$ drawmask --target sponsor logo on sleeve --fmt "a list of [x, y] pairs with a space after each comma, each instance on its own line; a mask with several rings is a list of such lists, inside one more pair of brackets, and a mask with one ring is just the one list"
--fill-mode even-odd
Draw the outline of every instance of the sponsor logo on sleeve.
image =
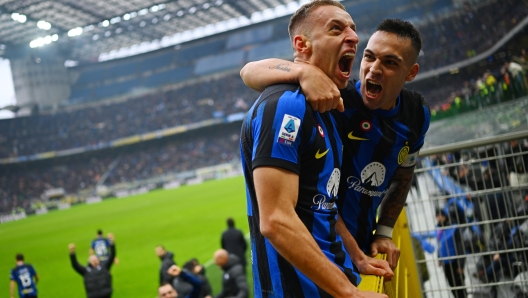
[[277, 142], [281, 144], [291, 146], [295, 141], [298, 135], [299, 130], [301, 122], [299, 118], [286, 114], [285, 114], [282, 122], [278, 137]]

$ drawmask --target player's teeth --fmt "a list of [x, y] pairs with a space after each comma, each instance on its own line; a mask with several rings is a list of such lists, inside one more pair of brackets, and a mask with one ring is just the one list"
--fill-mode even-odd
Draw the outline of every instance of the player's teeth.
[[371, 84], [377, 85], [381, 85], [377, 83], [372, 81], [367, 81]]
[[342, 71], [343, 76], [344, 75], [348, 75], [350, 73], [347, 71]]

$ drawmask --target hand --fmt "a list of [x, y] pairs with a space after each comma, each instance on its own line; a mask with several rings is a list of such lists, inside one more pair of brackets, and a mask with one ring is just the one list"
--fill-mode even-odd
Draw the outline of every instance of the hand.
[[387, 261], [368, 257], [366, 257], [361, 260], [355, 263], [360, 273], [363, 274], [374, 275], [384, 277], [384, 281], [390, 281], [394, 275], [394, 274], [389, 265]]
[[340, 95], [340, 91], [335, 84], [323, 71], [316, 67], [307, 64], [309, 69], [303, 69], [303, 70], [299, 79], [299, 83], [307, 100], [314, 110], [323, 113], [337, 108], [338, 111], [343, 112], [344, 108], [343, 101]]
[[113, 243], [115, 238], [114, 239], [114, 235], [113, 233], [109, 233], [108, 232], [107, 237], [111, 243]]
[[495, 254], [493, 257], [494, 262], [495, 261], [499, 261], [500, 259], [500, 255], [499, 254]]
[[68, 246], [70, 253], [74, 253], [76, 248], [75, 244], [72, 243], [68, 245]]
[[371, 256], [374, 257], [379, 253], [387, 254], [387, 261], [391, 269], [393, 270], [396, 268], [400, 254], [399, 248], [389, 238], [375, 237], [373, 242], [371, 245]]
[[181, 272], [181, 268], [175, 265], [172, 265], [167, 271], [167, 273], [173, 276], [178, 276]]

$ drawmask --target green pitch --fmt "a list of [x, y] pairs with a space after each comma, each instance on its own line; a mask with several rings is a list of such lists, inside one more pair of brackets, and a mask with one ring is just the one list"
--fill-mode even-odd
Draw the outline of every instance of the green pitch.
[[[194, 256], [202, 263], [206, 263], [212, 259], [213, 252], [220, 247], [220, 235], [226, 227], [226, 217], [233, 217], [237, 226], [245, 233], [249, 232], [246, 214], [245, 191], [243, 176], [229, 179], [207, 182], [200, 185], [186, 186], [171, 190], [159, 190], [136, 196], [120, 199], [109, 199], [95, 205], [77, 205], [68, 210], [52, 211], [45, 215], [31, 216], [23, 220], [0, 225], [0, 272], [4, 278], [0, 285], [0, 297], [9, 297], [9, 270], [15, 266], [15, 253], [23, 253], [27, 263], [33, 264], [40, 278], [38, 285], [39, 297], [67, 298], [85, 297], [82, 277], [73, 270], [69, 262], [68, 243], [75, 243], [77, 247], [77, 256], [80, 264], [86, 264], [91, 241], [95, 237], [97, 229], [102, 229], [105, 234], [109, 232], [114, 233], [119, 264], [112, 267], [114, 298], [127, 297], [152, 298], [156, 296], [158, 283], [160, 261], [154, 253], [155, 246], [162, 244], [166, 249], [175, 253], [175, 260], [179, 266]], [[221, 277], [219, 269], [214, 264], [206, 268], [215, 295], [221, 288]]]

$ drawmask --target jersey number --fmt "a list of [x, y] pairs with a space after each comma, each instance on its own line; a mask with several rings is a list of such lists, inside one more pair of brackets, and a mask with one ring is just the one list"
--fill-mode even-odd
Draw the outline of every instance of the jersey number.
[[32, 282], [31, 277], [29, 273], [25, 273], [21, 275], [19, 275], [19, 278], [23, 287], [25, 288], [31, 286]]
[[104, 244], [102, 245], [98, 245], [95, 247], [95, 251], [96, 255], [101, 256], [106, 255], [107, 253], [107, 248]]

